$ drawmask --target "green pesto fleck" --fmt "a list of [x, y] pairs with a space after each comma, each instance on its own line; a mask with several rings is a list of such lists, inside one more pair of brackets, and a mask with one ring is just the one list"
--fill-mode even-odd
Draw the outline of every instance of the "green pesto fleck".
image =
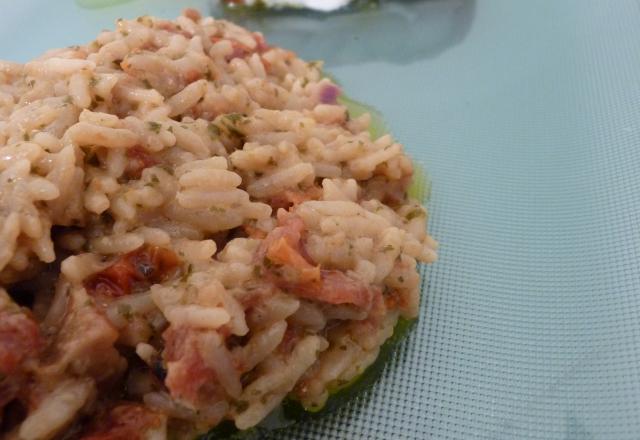
[[159, 133], [161, 128], [162, 128], [162, 124], [152, 121], [148, 121], [147, 124], [147, 126], [149, 130], [154, 132], [157, 134]]
[[406, 220], [409, 221], [413, 220], [413, 219], [426, 216], [426, 214], [423, 209], [419, 208], [416, 208], [411, 211], [405, 216]]

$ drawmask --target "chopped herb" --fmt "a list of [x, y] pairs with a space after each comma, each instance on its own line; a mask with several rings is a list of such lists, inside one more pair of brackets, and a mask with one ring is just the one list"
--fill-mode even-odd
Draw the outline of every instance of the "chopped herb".
[[302, 87], [306, 87], [308, 85], [309, 81], [309, 79], [305, 77], [302, 82]]
[[240, 122], [243, 117], [243, 115], [238, 113], [230, 113], [223, 116], [231, 122], [235, 124], [235, 123]]
[[160, 168], [167, 172], [168, 174], [173, 175], [174, 173], [173, 169], [168, 165], [164, 164], [160, 165]]
[[244, 138], [244, 134], [241, 132], [231, 127], [226, 127], [230, 135], [231, 135], [240, 139]]
[[23, 139], [24, 141], [28, 141], [30, 140], [30, 136], [26, 131], [23, 135]]
[[223, 122], [223, 125], [229, 135], [240, 139], [244, 138], [244, 134], [232, 125], [227, 123]]
[[152, 86], [148, 79], [143, 79], [142, 82], [145, 87], [145, 88], [150, 89], [152, 88]]
[[133, 317], [133, 313], [130, 305], [128, 304], [118, 304], [117, 309], [118, 313], [130, 323]]
[[382, 252], [386, 252], [393, 251], [395, 249], [394, 246], [390, 245], [386, 245], [382, 250]]
[[222, 214], [226, 212], [226, 209], [219, 207], [218, 207], [213, 206], [209, 208], [209, 211]]
[[63, 102], [66, 104], [71, 104], [72, 102], [72, 97], [68, 95], [64, 98]]
[[426, 214], [422, 209], [418, 208], [416, 208], [408, 213], [405, 217], [408, 221], [409, 221], [415, 218], [420, 217], [426, 216]]
[[174, 133], [173, 126], [170, 126], [168, 129], [168, 130], [170, 133]]
[[322, 63], [323, 62], [319, 60], [315, 60], [307, 63], [308, 67], [312, 69], [321, 69]]
[[152, 121], [148, 121], [147, 124], [147, 125], [149, 129], [157, 134], [159, 133], [162, 126], [160, 123]]
[[91, 87], [95, 87], [99, 81], [99, 79], [94, 76], [92, 76], [89, 81], [90, 88]]
[[151, 177], [151, 181], [146, 183], [145, 186], [149, 186], [150, 187], [155, 185], [159, 183], [160, 182], [157, 176], [158, 175], [152, 174]]
[[129, 32], [125, 30], [120, 31], [121, 34], [126, 37], [127, 36], [129, 35]]

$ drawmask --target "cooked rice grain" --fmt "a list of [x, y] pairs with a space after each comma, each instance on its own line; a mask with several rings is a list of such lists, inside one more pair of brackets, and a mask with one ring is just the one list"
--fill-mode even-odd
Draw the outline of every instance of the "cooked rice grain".
[[[150, 438], [188, 438], [229, 418], [242, 430], [256, 425], [288, 395], [309, 407], [321, 406], [334, 388], [353, 379], [376, 359], [381, 345], [390, 337], [398, 317], [416, 318], [419, 302], [418, 262], [435, 262], [437, 243], [426, 233], [427, 211], [406, 193], [414, 169], [400, 144], [389, 135], [371, 138], [368, 114], [353, 119], [335, 98], [341, 90], [321, 73], [321, 63], [307, 63], [292, 52], [267, 45], [262, 35], [188, 10], [174, 22], [152, 17], [118, 21], [116, 31], [105, 31], [89, 44], [50, 51], [25, 65], [0, 61], [0, 390], [0, 410], [16, 401], [28, 411], [22, 419], [13, 413], [1, 427], [10, 438], [45, 439], [67, 435], [130, 438], [132, 432]], [[36, 298], [32, 311], [18, 306], [26, 289]], [[112, 386], [127, 382], [126, 390]]]

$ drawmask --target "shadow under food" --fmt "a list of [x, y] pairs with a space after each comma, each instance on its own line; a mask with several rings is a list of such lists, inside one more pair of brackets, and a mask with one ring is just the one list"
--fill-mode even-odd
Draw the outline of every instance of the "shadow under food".
[[397, 64], [405, 64], [436, 56], [464, 39], [468, 32], [475, 14], [475, 0], [394, 0], [373, 2], [361, 7], [349, 8], [329, 14], [302, 10], [259, 11], [226, 9], [214, 0], [212, 14], [217, 17], [223, 17], [254, 30], [262, 32], [270, 43], [294, 50], [306, 59], [322, 59], [328, 67], [355, 64], [371, 61], [382, 61]]

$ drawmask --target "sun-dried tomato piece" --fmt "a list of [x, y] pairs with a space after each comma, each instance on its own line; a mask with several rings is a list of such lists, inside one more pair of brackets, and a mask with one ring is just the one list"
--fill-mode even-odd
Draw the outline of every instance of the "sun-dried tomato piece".
[[0, 311], [0, 375], [6, 376], [12, 374], [18, 370], [25, 359], [36, 354], [41, 347], [43, 343], [37, 323], [31, 318], [17, 309], [16, 311], [10, 310], [4, 310]]
[[144, 169], [158, 164], [158, 162], [148, 151], [141, 147], [137, 146], [127, 149], [127, 156], [129, 159], [125, 172], [127, 177], [131, 179], [139, 179]]
[[197, 330], [185, 327], [175, 328], [171, 326], [162, 334], [165, 341], [165, 349], [163, 353], [163, 358], [167, 362], [168, 368], [165, 384], [174, 398], [191, 402], [199, 402], [203, 390], [207, 390], [214, 396], [217, 385], [217, 377], [215, 371], [205, 363], [198, 346], [200, 334]]
[[101, 271], [90, 276], [83, 283], [89, 294], [111, 297], [117, 297], [130, 294], [135, 286], [147, 287], [152, 284], [162, 282], [173, 274], [180, 264], [180, 260], [172, 250], [155, 246], [145, 245], [120, 257], [112, 265]]
[[147, 434], [151, 430], [157, 430], [163, 427], [164, 421], [163, 416], [139, 404], [129, 403], [125, 403], [116, 406], [109, 411], [95, 423], [93, 427], [88, 430], [90, 431], [79, 439], [84, 440], [142, 440], [148, 438]]
[[373, 295], [370, 288], [361, 281], [348, 276], [341, 271], [322, 269], [313, 262], [304, 249], [301, 241], [304, 225], [302, 219], [294, 215], [290, 215], [279, 220], [281, 224], [268, 234], [256, 254], [256, 259], [268, 273], [270, 278], [276, 286], [300, 297], [336, 305], [341, 304], [351, 304], [364, 308], [370, 308]]

